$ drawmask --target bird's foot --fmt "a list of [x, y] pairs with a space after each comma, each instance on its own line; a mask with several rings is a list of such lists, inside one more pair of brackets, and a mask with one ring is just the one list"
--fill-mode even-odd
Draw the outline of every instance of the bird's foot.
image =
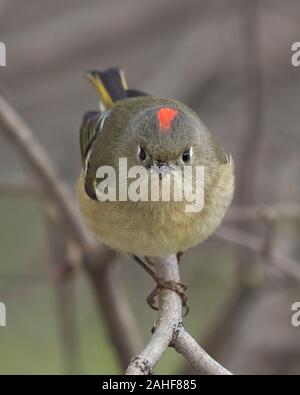
[[188, 314], [189, 310], [188, 304], [187, 301], [188, 300], [187, 296], [185, 292], [187, 290], [187, 286], [185, 284], [173, 281], [173, 280], [166, 281], [158, 277], [157, 280], [157, 284], [153, 291], [151, 292], [147, 298], [147, 302], [150, 307], [155, 310], [158, 310], [157, 303], [157, 299], [159, 295], [162, 290], [170, 290], [175, 292], [180, 296], [182, 304], [182, 306], [185, 310], [184, 317]]
[[[185, 284], [181, 283], [171, 280], [166, 280], [159, 278], [155, 272], [150, 268], [137, 256], [133, 256], [134, 260], [145, 270], [150, 274], [155, 281], [157, 285], [149, 295], [147, 298], [147, 302], [150, 307], [155, 310], [158, 310], [157, 303], [157, 299], [159, 295], [162, 290], [170, 290], [175, 292], [181, 297], [182, 306], [185, 310], [184, 317], [188, 314], [189, 310], [187, 300], [188, 300], [187, 296], [185, 292], [187, 290], [187, 286]], [[147, 256], [145, 257], [146, 261], [152, 265], [152, 263]]]

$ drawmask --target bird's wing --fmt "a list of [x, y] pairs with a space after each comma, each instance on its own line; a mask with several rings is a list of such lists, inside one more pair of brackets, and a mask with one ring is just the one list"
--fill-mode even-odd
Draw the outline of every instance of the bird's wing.
[[110, 111], [102, 112], [91, 111], [86, 113], [85, 112], [80, 130], [80, 144], [81, 158], [83, 167], [85, 167], [86, 160], [90, 154], [91, 149], [94, 141], [99, 134], [100, 134], [104, 127], [105, 122], [109, 115]]
[[105, 121], [110, 115], [110, 111], [107, 111], [103, 113], [97, 112], [88, 112], [84, 115], [82, 124], [80, 130], [80, 145], [82, 165], [84, 173], [84, 180], [85, 190], [88, 196], [93, 199], [96, 199], [95, 188], [95, 180], [90, 175], [90, 166], [89, 162], [91, 153], [93, 148], [93, 144], [95, 140], [101, 133], [104, 127]]
[[103, 71], [90, 71], [86, 73], [86, 77], [92, 84], [95, 87], [100, 99], [100, 108], [101, 112], [92, 111], [85, 113], [80, 130], [80, 146], [82, 165], [84, 172], [85, 186], [85, 190], [89, 197], [96, 200], [95, 187], [95, 180], [90, 174], [90, 168], [89, 163], [94, 141], [101, 132], [115, 102], [127, 98], [147, 95], [142, 92], [136, 90], [128, 89], [127, 83], [123, 71], [119, 68], [110, 68]]

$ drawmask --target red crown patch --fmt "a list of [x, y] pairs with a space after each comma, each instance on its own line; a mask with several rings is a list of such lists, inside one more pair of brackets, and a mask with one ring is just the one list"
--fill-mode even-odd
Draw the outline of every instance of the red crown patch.
[[159, 126], [162, 132], [168, 132], [171, 126], [171, 124], [173, 120], [176, 116], [178, 114], [178, 110], [171, 108], [164, 107], [164, 108], [159, 109], [157, 113], [158, 123], [159, 121]]

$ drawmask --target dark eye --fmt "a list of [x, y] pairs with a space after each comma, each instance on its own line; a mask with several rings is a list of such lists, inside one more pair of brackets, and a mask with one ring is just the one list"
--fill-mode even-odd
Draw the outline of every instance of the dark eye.
[[141, 161], [144, 161], [145, 160], [147, 156], [146, 151], [142, 148], [144, 147], [139, 146], [138, 149], [138, 156]]
[[183, 162], [188, 162], [191, 158], [191, 151], [192, 150], [188, 149], [184, 151], [182, 155], [182, 158]]

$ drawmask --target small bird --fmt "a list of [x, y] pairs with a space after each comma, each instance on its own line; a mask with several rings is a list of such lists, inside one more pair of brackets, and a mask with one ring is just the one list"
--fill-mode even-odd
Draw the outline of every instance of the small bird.
[[[138, 256], [145, 256], [148, 261], [155, 256], [181, 255], [181, 252], [202, 242], [210, 236], [220, 224], [233, 198], [234, 186], [234, 165], [231, 156], [227, 155], [199, 118], [197, 114], [184, 104], [174, 100], [154, 97], [137, 90], [129, 89], [122, 70], [118, 68], [111, 68], [104, 71], [91, 71], [86, 74], [87, 78], [97, 90], [100, 98], [100, 111], [89, 111], [84, 115], [80, 133], [80, 141], [82, 168], [77, 190], [77, 198], [81, 212], [88, 226], [100, 240], [115, 250], [132, 255], [140, 264], [144, 264]], [[204, 186], [203, 207], [200, 211], [187, 211], [185, 206], [189, 203], [186, 199], [163, 201], [160, 192], [158, 200], [134, 200], [127, 199], [101, 200], [97, 188], [106, 177], [97, 177], [98, 168], [109, 166], [116, 171], [116, 189], [120, 190], [120, 175], [119, 158], [126, 159], [128, 169], [138, 166], [145, 170], [144, 177], [157, 172], [161, 184], [167, 175], [174, 175], [171, 188], [174, 192], [176, 175], [183, 174], [188, 165], [192, 170], [198, 166], [204, 169], [203, 188]], [[182, 295], [183, 285], [172, 284], [172, 289]], [[191, 180], [192, 188], [195, 192], [195, 180]], [[133, 184], [134, 180], [128, 180], [128, 187]]]

